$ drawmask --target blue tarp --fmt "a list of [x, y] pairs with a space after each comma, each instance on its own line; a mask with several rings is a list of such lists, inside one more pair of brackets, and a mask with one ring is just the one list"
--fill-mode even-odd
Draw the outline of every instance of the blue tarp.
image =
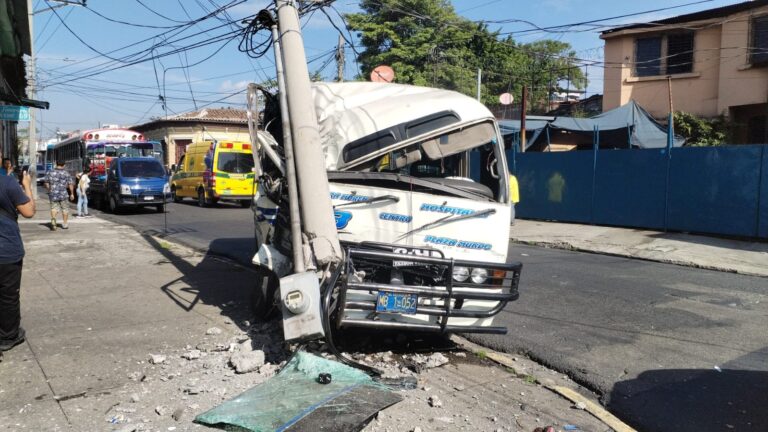
[[[667, 144], [667, 130], [634, 101], [631, 101], [625, 105], [590, 118], [557, 117], [552, 121], [526, 121], [526, 130], [534, 130], [534, 135], [529, 141], [528, 147], [534, 144], [539, 140], [546, 139], [543, 133], [548, 128], [553, 131], [565, 131], [580, 134], [593, 134], [596, 129], [601, 133], [608, 132], [626, 130], [628, 139], [618, 143], [600, 143], [621, 147], [617, 144], [627, 145], [631, 143], [631, 147], [644, 149], [655, 148], [665, 148]], [[499, 122], [503, 134], [519, 132], [520, 128], [520, 122], [507, 120]], [[679, 147], [683, 145], [685, 141], [682, 137], [675, 137], [674, 146]]]

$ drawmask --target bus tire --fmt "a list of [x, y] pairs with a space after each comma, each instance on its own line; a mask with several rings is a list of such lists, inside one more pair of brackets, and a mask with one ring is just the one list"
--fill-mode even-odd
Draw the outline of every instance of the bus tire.
[[208, 207], [209, 204], [205, 196], [205, 192], [203, 188], [199, 188], [197, 198], [198, 206], [202, 208]]
[[257, 271], [254, 287], [251, 298], [252, 307], [256, 320], [263, 321], [268, 321], [278, 316], [280, 312], [279, 302], [277, 297], [279, 289], [279, 280], [275, 274], [270, 270], [259, 267]]
[[178, 196], [177, 193], [176, 188], [174, 185], [171, 189], [172, 199], [174, 203], [179, 203], [181, 202], [183, 198]]
[[110, 212], [114, 214], [118, 214], [120, 210], [119, 204], [117, 203], [117, 199], [114, 195], [110, 195], [108, 199], [108, 203]]

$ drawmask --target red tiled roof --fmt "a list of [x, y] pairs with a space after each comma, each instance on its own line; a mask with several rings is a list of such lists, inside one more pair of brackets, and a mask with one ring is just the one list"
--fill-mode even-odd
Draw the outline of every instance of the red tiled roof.
[[212, 122], [219, 123], [232, 123], [247, 124], [247, 114], [245, 110], [229, 108], [206, 108], [189, 112], [163, 118], [158, 118], [153, 121], [185, 122], [190, 121]]

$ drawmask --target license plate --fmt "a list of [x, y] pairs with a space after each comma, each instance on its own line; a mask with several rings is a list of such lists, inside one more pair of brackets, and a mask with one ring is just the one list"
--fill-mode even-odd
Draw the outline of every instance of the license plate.
[[142, 198], [146, 201], [150, 201], [154, 200], [154, 196], [145, 196]]
[[377, 301], [376, 312], [387, 312], [409, 314], [415, 314], [417, 309], [418, 301], [418, 295], [414, 294], [406, 294], [383, 291], [379, 291]]
[[232, 191], [230, 190], [224, 190], [223, 193], [224, 195], [228, 195], [232, 194]]

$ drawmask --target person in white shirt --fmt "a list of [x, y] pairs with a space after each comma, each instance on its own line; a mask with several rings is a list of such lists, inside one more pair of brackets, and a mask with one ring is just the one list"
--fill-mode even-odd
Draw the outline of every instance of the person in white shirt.
[[77, 188], [78, 201], [77, 204], [77, 218], [90, 217], [88, 213], [88, 204], [87, 191], [90, 185], [89, 170], [85, 170], [79, 177]]

